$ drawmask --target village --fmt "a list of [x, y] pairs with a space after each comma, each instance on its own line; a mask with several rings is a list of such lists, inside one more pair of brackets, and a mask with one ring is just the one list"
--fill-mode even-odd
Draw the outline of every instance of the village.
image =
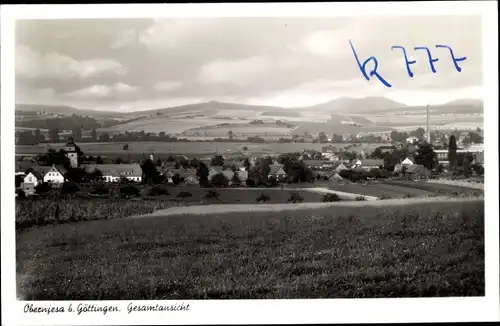
[[[457, 163], [461, 168], [449, 174], [449, 149], [426, 147], [428, 143], [409, 137], [406, 142], [378, 146], [372, 153], [348, 151], [351, 146], [343, 147], [328, 145], [322, 147], [321, 151], [305, 150], [301, 152], [244, 157], [240, 155], [226, 156], [219, 154], [212, 157], [190, 158], [184, 155], [170, 156], [165, 159], [157, 158], [154, 153], [139, 162], [127, 162], [119, 158], [105, 163], [106, 158], [85, 156], [70, 135], [67, 144], [58, 152], [53, 150], [35, 157], [19, 158], [16, 163], [16, 195], [29, 196], [58, 187], [68, 182], [79, 183], [83, 182], [152, 184], [213, 186], [217, 187], [236, 186], [251, 187], [259, 186], [274, 187], [285, 184], [321, 182], [357, 182], [377, 179], [397, 178], [411, 180], [427, 179], [461, 175], [467, 177], [474, 175], [481, 175], [484, 170], [484, 151], [483, 144], [474, 144], [456, 150], [457, 159], [461, 158]], [[464, 171], [464, 157], [468, 171]]]

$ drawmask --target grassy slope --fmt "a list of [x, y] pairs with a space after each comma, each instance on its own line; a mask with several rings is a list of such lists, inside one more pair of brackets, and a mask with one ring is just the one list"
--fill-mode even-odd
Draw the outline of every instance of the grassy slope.
[[141, 299], [266, 298], [339, 298], [431, 296], [484, 296], [484, 202], [479, 200], [471, 203], [439, 203], [398, 207], [331, 208], [311, 211], [299, 211], [287, 213], [247, 213], [206, 216], [161, 217], [148, 219], [99, 221], [34, 228], [17, 234], [17, 264], [19, 296], [27, 300]]

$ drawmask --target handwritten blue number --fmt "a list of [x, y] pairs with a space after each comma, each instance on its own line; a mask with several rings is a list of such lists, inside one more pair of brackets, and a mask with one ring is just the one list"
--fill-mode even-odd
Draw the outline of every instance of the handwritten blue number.
[[409, 61], [407, 56], [405, 48], [402, 46], [392, 46], [391, 49], [393, 50], [398, 48], [402, 50], [405, 61], [408, 74], [412, 79], [414, 75], [415, 74], [411, 71], [410, 66], [411, 64], [415, 64], [416, 62], [415, 60]]
[[414, 50], [425, 50], [427, 53], [429, 60], [429, 64], [432, 72], [435, 73], [436, 73], [436, 70], [434, 64], [436, 62], [440, 60], [437, 58], [433, 58], [429, 49], [430, 48], [424, 47], [414, 47]]
[[[370, 81], [370, 76], [374, 76], [378, 78], [380, 82], [381, 82], [387, 87], [392, 87], [377, 71], [378, 67], [378, 63], [377, 59], [373, 56], [372, 56], [367, 59], [361, 64], [353, 45], [350, 39], [349, 41], [350, 45], [357, 63], [360, 70], [364, 76], [367, 81]], [[373, 61], [375, 66], [374, 67], [372, 71], [368, 75], [366, 71], [366, 66], [368, 62]]]
[[449, 46], [445, 45], [436, 45], [436, 48], [445, 48], [449, 49], [454, 65], [457, 71], [460, 72], [462, 71], [461, 67], [457, 64], [458, 62], [463, 61], [467, 59], [467, 57], [462, 57], [456, 58], [454, 55], [453, 49]]

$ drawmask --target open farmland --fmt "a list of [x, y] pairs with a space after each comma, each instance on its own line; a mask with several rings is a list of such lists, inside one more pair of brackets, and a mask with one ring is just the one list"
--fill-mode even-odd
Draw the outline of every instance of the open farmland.
[[328, 183], [328, 188], [332, 190], [347, 192], [353, 193], [365, 196], [372, 196], [386, 198], [394, 198], [417, 197], [425, 197], [433, 195], [434, 193], [430, 191], [427, 191], [410, 187], [389, 185], [377, 182], [378, 183], [368, 183], [362, 184], [352, 183], [348, 184], [334, 183]]
[[384, 181], [384, 183], [391, 186], [412, 188], [437, 194], [457, 194], [461, 195], [478, 194], [484, 194], [484, 189], [475, 189], [471, 187], [467, 187], [455, 185], [442, 184], [436, 183], [431, 183], [423, 181], [392, 180], [387, 180], [389, 181]]
[[286, 135], [290, 133], [293, 129], [279, 126], [275, 123], [258, 124], [240, 123], [236, 124], [232, 123], [228, 124], [226, 121], [226, 125], [212, 126], [202, 127], [189, 129], [182, 133], [182, 136], [187, 135], [193, 135], [198, 134], [215, 137], [227, 137], [229, 131], [232, 131], [236, 136], [241, 135], [248, 136], [252, 136], [259, 135], [257, 136], [272, 135]]
[[[247, 149], [244, 153], [255, 154], [271, 154], [303, 151], [304, 149], [321, 151], [322, 147], [330, 145], [340, 148], [348, 146], [348, 143], [335, 144], [305, 143], [259, 143], [237, 142], [144, 142], [103, 142], [99, 143], [77, 143], [86, 155], [116, 155], [125, 156], [128, 154], [154, 153], [159, 155], [164, 154], [183, 154], [187, 155], [204, 154], [212, 154], [224, 150], [225, 153], [237, 153], [242, 151], [246, 145]], [[52, 144], [26, 145], [16, 145], [16, 154], [36, 154], [45, 153], [50, 147], [58, 150], [64, 147], [63, 143]], [[352, 151], [371, 151], [382, 144], [361, 144], [350, 149]], [[123, 151], [123, 144], [129, 144], [129, 150]]]
[[328, 207], [321, 209], [281, 212], [215, 214], [208, 216], [175, 216], [140, 219], [97, 221], [32, 228], [16, 234], [16, 247], [18, 296], [25, 300], [64, 300], [70, 297], [76, 300], [162, 300], [185, 299], [343, 298], [393, 297], [484, 296], [484, 201], [478, 199], [459, 202], [434, 202], [401, 206]]

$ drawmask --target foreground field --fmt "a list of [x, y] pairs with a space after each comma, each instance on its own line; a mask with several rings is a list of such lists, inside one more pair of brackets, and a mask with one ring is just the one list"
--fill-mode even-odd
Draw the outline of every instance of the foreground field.
[[87, 300], [263, 298], [327, 298], [477, 296], [484, 296], [484, 200], [461, 202], [439, 202], [389, 207], [340, 207], [275, 213], [271, 212], [218, 214], [211, 216], [176, 216], [142, 219], [95, 221], [71, 225], [57, 225], [17, 232], [16, 243], [18, 297], [27, 300]]

